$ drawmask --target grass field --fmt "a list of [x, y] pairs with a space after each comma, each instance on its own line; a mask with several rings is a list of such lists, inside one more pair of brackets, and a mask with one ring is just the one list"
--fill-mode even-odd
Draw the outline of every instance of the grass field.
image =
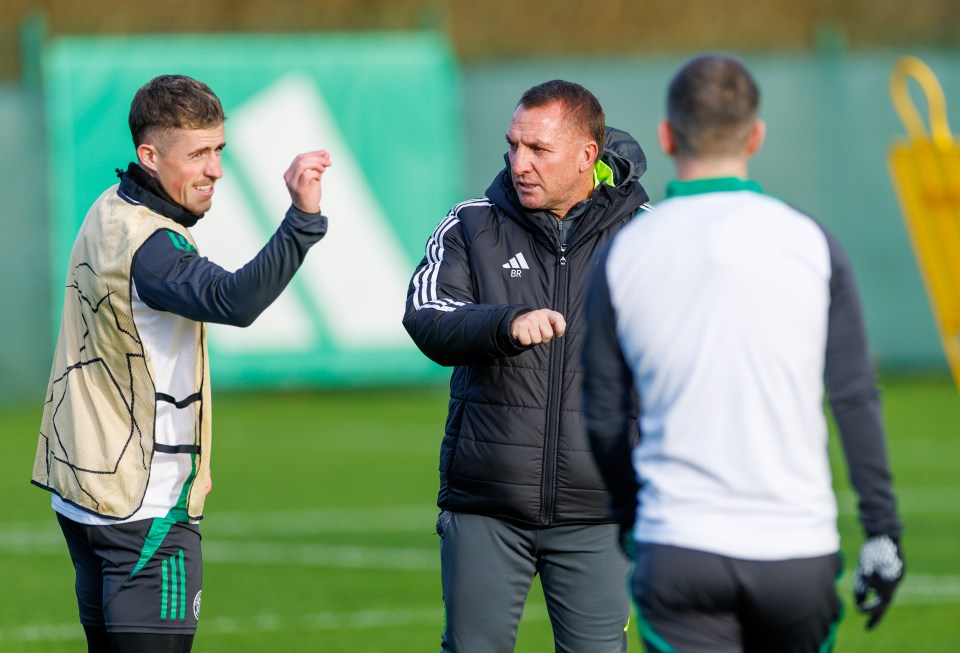
[[[386, 651], [401, 653], [438, 650], [442, 619], [435, 524], [436, 461], [446, 402], [443, 388], [279, 394], [217, 395], [215, 407], [214, 489], [208, 500], [204, 530], [205, 574], [201, 623], [194, 650], [200, 653]], [[889, 614], [876, 632], [866, 633], [850, 599], [852, 568], [861, 539], [844, 471], [836, 473], [841, 507], [841, 527], [848, 570], [840, 584], [848, 612], [840, 629], [838, 652], [960, 651], [960, 397], [946, 379], [885, 379], [882, 384], [895, 480], [907, 529], [904, 541], [908, 575]], [[4, 500], [0, 521], [0, 652], [85, 652], [72, 589], [72, 569], [46, 494], [28, 485], [41, 409], [37, 406], [0, 409], [4, 454], [0, 459], [0, 495]], [[521, 626], [517, 652], [552, 651], [549, 625], [539, 588], [535, 585]], [[642, 650], [633, 632], [630, 651]]]

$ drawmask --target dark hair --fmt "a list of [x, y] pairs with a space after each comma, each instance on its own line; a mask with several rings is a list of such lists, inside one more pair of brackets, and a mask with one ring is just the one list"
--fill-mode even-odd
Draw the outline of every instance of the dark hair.
[[605, 146], [605, 117], [603, 109], [598, 100], [589, 90], [579, 84], [562, 80], [551, 80], [532, 87], [523, 94], [517, 105], [526, 108], [539, 108], [558, 101], [565, 107], [566, 119], [574, 129], [595, 141], [602, 153]]
[[207, 85], [184, 75], [162, 75], [154, 78], [140, 88], [135, 95], [131, 104], [128, 121], [135, 148], [139, 146], [150, 132], [176, 128], [199, 129], [208, 129], [216, 127], [224, 123], [226, 119], [221, 103], [217, 97]]
[[724, 156], [737, 153], [743, 146], [757, 117], [759, 102], [759, 89], [746, 67], [736, 58], [721, 54], [706, 54], [694, 58], [687, 62], [672, 79], [667, 93], [667, 119], [673, 131], [678, 153], [696, 156]]

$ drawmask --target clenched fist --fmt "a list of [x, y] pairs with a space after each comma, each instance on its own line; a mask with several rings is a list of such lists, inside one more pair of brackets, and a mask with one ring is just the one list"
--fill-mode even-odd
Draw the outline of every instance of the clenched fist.
[[523, 346], [528, 346], [548, 343], [554, 336], [559, 337], [565, 333], [566, 323], [563, 315], [558, 312], [548, 309], [541, 309], [522, 314], [515, 318], [511, 326], [511, 336]]

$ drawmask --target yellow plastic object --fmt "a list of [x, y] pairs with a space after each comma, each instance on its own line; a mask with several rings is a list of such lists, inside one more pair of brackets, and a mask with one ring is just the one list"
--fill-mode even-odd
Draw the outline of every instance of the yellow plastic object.
[[[943, 346], [956, 387], [960, 390], [960, 147], [949, 128], [943, 91], [934, 73], [919, 58], [903, 57], [896, 64], [891, 74], [890, 89], [894, 106], [907, 131], [907, 139], [893, 142], [889, 154], [889, 165], [906, 224], [933, 309]], [[925, 130], [924, 123], [911, 99], [908, 89], [909, 78], [913, 78], [925, 94], [929, 111], [930, 134]]]

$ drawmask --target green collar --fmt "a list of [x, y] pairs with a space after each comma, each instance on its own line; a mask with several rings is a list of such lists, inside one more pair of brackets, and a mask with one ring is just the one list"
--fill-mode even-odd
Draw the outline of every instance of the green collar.
[[718, 192], [751, 191], [759, 193], [763, 192], [761, 187], [757, 182], [737, 177], [725, 177], [721, 178], [708, 178], [685, 181], [675, 180], [668, 183], [666, 194], [668, 198]]
[[614, 175], [613, 169], [607, 164], [605, 162], [598, 158], [595, 163], [593, 172], [594, 182], [594, 189], [602, 183], [606, 183], [611, 186], [615, 186]]

